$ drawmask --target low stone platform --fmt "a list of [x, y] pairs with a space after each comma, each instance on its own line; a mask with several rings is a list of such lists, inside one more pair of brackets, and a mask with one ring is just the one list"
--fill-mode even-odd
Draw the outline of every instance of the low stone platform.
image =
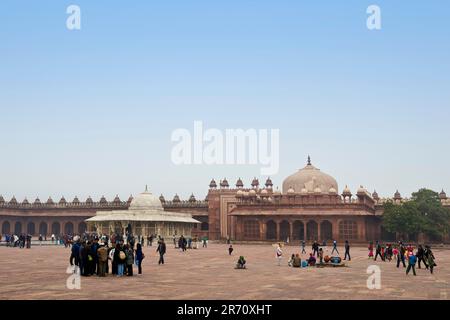
[[[436, 248], [435, 253], [438, 266], [432, 276], [426, 269], [417, 270], [417, 276], [406, 275], [403, 267], [397, 269], [395, 263], [369, 260], [366, 247], [355, 247], [351, 249], [352, 261], [345, 261], [346, 268], [289, 268], [287, 263], [292, 253], [300, 253], [299, 248], [292, 246], [285, 247], [282, 265], [278, 267], [275, 255], [275, 248], [270, 245], [243, 245], [235, 244], [233, 255], [228, 256], [228, 246], [224, 244], [210, 244], [207, 248], [193, 249], [183, 253], [168, 244], [168, 251], [166, 255], [166, 264], [159, 267], [156, 247], [144, 247], [146, 257], [143, 264], [143, 275], [139, 276], [117, 278], [110, 275], [106, 278], [92, 277], [81, 277], [81, 290], [66, 288], [66, 280], [71, 275], [66, 273], [69, 262], [70, 249], [58, 246], [34, 246], [30, 249], [0, 247], [0, 299], [189, 299], [367, 299], [450, 299], [450, 251], [444, 248]], [[367, 268], [371, 265], [379, 266], [381, 270], [381, 289], [367, 289]], [[234, 270], [236, 261], [241, 254], [247, 261], [247, 270]], [[330, 254], [331, 248], [327, 247], [324, 254]], [[339, 248], [342, 258], [343, 248]], [[303, 260], [308, 255], [302, 255]]]

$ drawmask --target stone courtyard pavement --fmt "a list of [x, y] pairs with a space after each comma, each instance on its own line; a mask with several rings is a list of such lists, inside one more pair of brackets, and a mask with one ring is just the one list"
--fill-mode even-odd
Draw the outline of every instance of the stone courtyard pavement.
[[[143, 264], [143, 276], [117, 278], [110, 275], [106, 278], [90, 277], [81, 277], [81, 290], [70, 290], [66, 288], [67, 272], [70, 250], [63, 247], [43, 246], [35, 246], [30, 249], [0, 247], [0, 299], [181, 299], [321, 299], [450, 299], [450, 250], [434, 248], [438, 266], [433, 276], [426, 269], [419, 270], [416, 278], [411, 274], [407, 277], [403, 268], [397, 269], [394, 262], [368, 261], [366, 248], [352, 248], [352, 261], [344, 268], [289, 268], [286, 263], [291, 254], [299, 251], [297, 247], [289, 246], [285, 247], [282, 265], [278, 267], [275, 257], [275, 248], [270, 245], [234, 245], [235, 251], [230, 258], [225, 244], [211, 244], [207, 247], [182, 253], [168, 244], [165, 266], [157, 266], [158, 257], [155, 247], [144, 247], [145, 257]], [[381, 290], [371, 290], [367, 288], [367, 267], [374, 264], [381, 268]], [[248, 265], [248, 270], [235, 270], [234, 265], [239, 255], [244, 255]]]

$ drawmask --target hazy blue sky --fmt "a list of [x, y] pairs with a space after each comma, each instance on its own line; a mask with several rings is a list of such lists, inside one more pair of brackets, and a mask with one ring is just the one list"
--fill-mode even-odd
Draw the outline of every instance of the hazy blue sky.
[[[337, 178], [340, 192], [346, 183], [354, 190], [361, 184], [383, 196], [390, 196], [398, 189], [405, 196], [421, 187], [450, 190], [450, 1], [367, 1], [363, 0], [343, 1], [256, 0], [198, 1], [36, 1], [2, 0], [0, 4], [0, 192], [6, 199], [15, 194], [18, 200], [64, 196], [68, 199], [119, 195], [124, 198], [142, 191], [146, 183], [156, 193], [171, 198], [176, 192], [186, 198], [192, 191], [199, 198], [205, 196], [210, 179], [227, 177], [232, 184], [241, 176], [247, 185], [260, 171], [260, 166], [175, 166], [171, 161], [171, 132], [177, 128], [193, 129], [194, 120], [201, 120], [206, 128], [281, 129], [280, 173], [272, 178], [275, 184], [281, 186], [283, 178], [305, 165], [307, 155], [311, 154], [313, 164]], [[371, 3], [381, 6], [382, 31], [371, 31], [366, 28], [366, 9]], [[66, 27], [66, 7], [75, 3], [81, 7], [81, 30], [69, 31]]]

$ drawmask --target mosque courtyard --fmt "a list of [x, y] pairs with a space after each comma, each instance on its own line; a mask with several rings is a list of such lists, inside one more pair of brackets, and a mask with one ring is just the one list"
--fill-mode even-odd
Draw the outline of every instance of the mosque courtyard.
[[[222, 299], [226, 300], [239, 299], [338, 299], [375, 299], [450, 299], [450, 248], [433, 248], [436, 258], [437, 266], [433, 275], [425, 269], [417, 270], [417, 276], [410, 275], [406, 276], [404, 268], [397, 269], [394, 261], [390, 262], [375, 261], [367, 259], [367, 249], [363, 247], [353, 247], [351, 251], [352, 259], [344, 268], [291, 268], [286, 265], [291, 254], [300, 252], [299, 247], [285, 246], [282, 265], [278, 266], [275, 257], [275, 248], [269, 244], [235, 244], [232, 256], [228, 255], [227, 244], [211, 244], [206, 248], [193, 249], [183, 253], [168, 243], [167, 247], [166, 264], [159, 266], [157, 262], [159, 257], [155, 251], [156, 247], [144, 247], [143, 275], [120, 278], [110, 275], [104, 278], [93, 277], [81, 277], [80, 289], [67, 289], [66, 282], [70, 274], [66, 273], [69, 262], [70, 249], [59, 246], [33, 246], [30, 250], [0, 246], [0, 299], [175, 299], [184, 300], [207, 299]], [[367, 268], [371, 265], [378, 265], [381, 270], [381, 289], [367, 289]], [[246, 257], [248, 270], [235, 270], [234, 266], [240, 254]], [[329, 246], [324, 254], [329, 254], [331, 250]], [[137, 275], [137, 267], [133, 269]]]

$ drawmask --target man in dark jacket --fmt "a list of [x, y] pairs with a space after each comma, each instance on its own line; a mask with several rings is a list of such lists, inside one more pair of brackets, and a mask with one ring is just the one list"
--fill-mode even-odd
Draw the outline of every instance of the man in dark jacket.
[[379, 255], [380, 257], [384, 262], [384, 257], [381, 253], [382, 248], [381, 245], [377, 239], [376, 244], [376, 252], [374, 260], [375, 262], [377, 258]]
[[92, 270], [91, 268], [90, 273], [92, 276], [95, 272], [98, 276], [99, 274], [99, 263], [98, 254], [97, 252], [100, 246], [99, 245], [98, 241], [99, 241], [98, 237], [95, 237], [90, 249], [90, 254], [93, 259], [92, 266]]
[[79, 240], [78, 242], [78, 238], [74, 238], [74, 242], [75, 241], [71, 249], [70, 264], [72, 267], [75, 263], [75, 266], [79, 267], [80, 265], [80, 248], [81, 246]]
[[345, 261], [348, 255], [348, 259], [349, 261], [351, 260], [350, 253], [350, 246], [348, 240], [346, 240], [345, 243], [345, 254], [344, 259]]
[[422, 261], [427, 269], [428, 269], [428, 266], [424, 258], [424, 250], [422, 245], [419, 245], [418, 248], [416, 255], [418, 264], [418, 268], [421, 269], [421, 261]]
[[405, 247], [402, 242], [399, 242], [399, 252], [397, 256], [397, 268], [399, 268], [400, 264], [400, 260], [402, 263], [404, 268], [406, 268], [405, 259], [406, 248]]
[[166, 245], [163, 238], [161, 238], [161, 240], [159, 242], [158, 247], [156, 251], [157, 253], [158, 251], [160, 256], [158, 264], [164, 264], [164, 255], [166, 252]]

